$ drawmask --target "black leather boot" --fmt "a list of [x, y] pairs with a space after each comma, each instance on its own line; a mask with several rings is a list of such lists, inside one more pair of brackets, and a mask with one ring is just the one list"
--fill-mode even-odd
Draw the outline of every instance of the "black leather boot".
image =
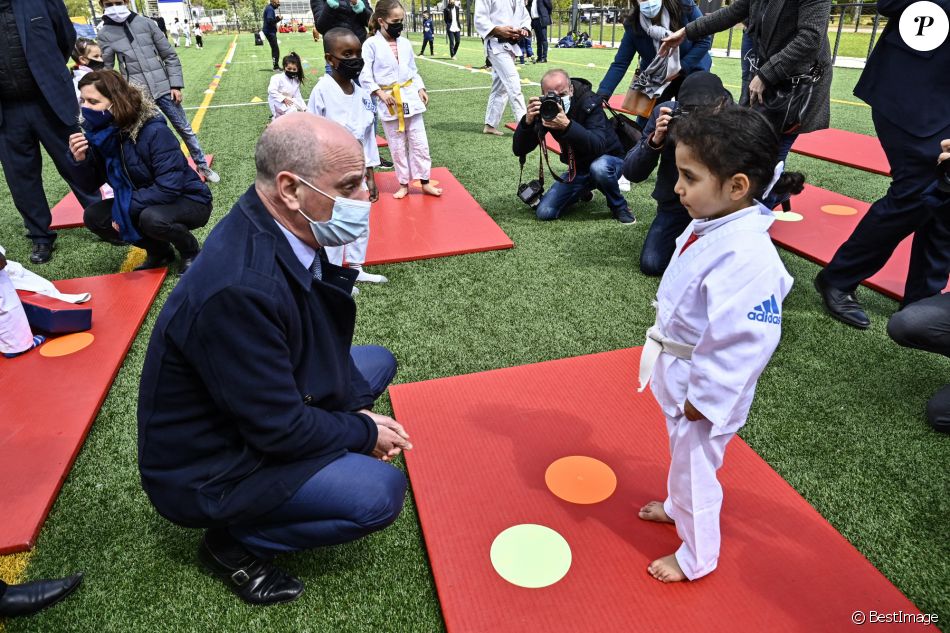
[[76, 574], [62, 579], [43, 580], [14, 585], [7, 585], [0, 598], [0, 617], [14, 617], [31, 615], [63, 599], [75, 590], [81, 583], [83, 576], [80, 572]]
[[199, 547], [198, 556], [206, 568], [223, 581], [236, 595], [249, 604], [258, 605], [269, 605], [292, 601], [302, 594], [304, 586], [301, 581], [274, 565], [269, 561], [257, 558], [248, 552], [226, 532], [218, 530], [209, 530], [205, 534]]

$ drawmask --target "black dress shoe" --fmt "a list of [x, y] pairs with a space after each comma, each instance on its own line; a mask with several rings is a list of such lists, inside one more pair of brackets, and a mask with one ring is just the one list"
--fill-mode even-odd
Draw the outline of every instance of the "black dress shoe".
[[834, 288], [827, 284], [819, 272], [814, 281], [814, 285], [822, 299], [825, 307], [831, 316], [840, 321], [858, 329], [867, 329], [870, 325], [870, 320], [862, 307], [853, 294]]
[[169, 249], [167, 252], [157, 255], [148, 254], [142, 264], [134, 268], [135, 271], [139, 271], [152, 269], [169, 266], [171, 264], [175, 261], [175, 255], [173, 250]]
[[198, 253], [187, 256], [182, 256], [178, 275], [183, 275], [191, 267], [198, 255]]
[[257, 558], [246, 552], [239, 556], [234, 556], [232, 551], [227, 553], [219, 548], [215, 551], [209, 541], [207, 532], [199, 547], [198, 556], [203, 565], [217, 577], [224, 581], [231, 591], [247, 603], [254, 605], [269, 605], [293, 601], [301, 595], [304, 589], [303, 582], [267, 561]]
[[62, 579], [43, 580], [16, 585], [8, 585], [0, 597], [0, 617], [14, 617], [31, 615], [61, 600], [70, 594], [80, 585], [83, 578], [82, 572]]
[[47, 263], [51, 258], [53, 247], [52, 243], [33, 243], [32, 250], [30, 257], [30, 262], [37, 264]]
[[578, 200], [585, 203], [593, 200], [593, 191], [585, 189], [578, 196]]

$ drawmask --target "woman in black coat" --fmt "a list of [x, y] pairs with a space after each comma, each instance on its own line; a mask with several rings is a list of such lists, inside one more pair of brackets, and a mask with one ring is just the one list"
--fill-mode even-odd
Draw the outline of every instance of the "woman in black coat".
[[212, 210], [212, 193], [189, 165], [174, 134], [155, 105], [138, 87], [130, 85], [121, 75], [110, 69], [86, 74], [79, 82], [82, 110], [80, 122], [83, 131], [69, 137], [69, 158], [77, 164], [94, 164], [96, 177], [90, 184], [97, 187], [108, 181], [114, 192], [114, 197], [93, 204], [84, 210], [84, 223], [90, 230], [111, 243], [132, 243], [146, 250], [146, 260], [138, 269], [162, 267], [174, 262], [176, 248], [182, 257], [180, 272], [187, 270], [200, 250], [198, 243], [190, 231], [205, 226]]
[[758, 68], [749, 85], [748, 102], [740, 105], [754, 105], [759, 102], [766, 91], [791, 77], [807, 73], [817, 64], [821, 77], [814, 87], [811, 99], [802, 119], [800, 128], [791, 134], [783, 134], [777, 162], [784, 160], [796, 138], [800, 134], [828, 128], [830, 124], [830, 95], [832, 79], [832, 65], [827, 30], [830, 16], [831, 0], [734, 0], [731, 4], [692, 22], [666, 39], [660, 53], [679, 45], [685, 37], [694, 41], [725, 30], [748, 19], [749, 34], [757, 44]]
[[362, 44], [366, 40], [367, 34], [367, 28], [372, 11], [369, 0], [326, 0], [325, 5], [320, 12], [316, 25], [318, 32], [323, 35], [333, 28], [340, 27], [345, 28], [353, 32]]

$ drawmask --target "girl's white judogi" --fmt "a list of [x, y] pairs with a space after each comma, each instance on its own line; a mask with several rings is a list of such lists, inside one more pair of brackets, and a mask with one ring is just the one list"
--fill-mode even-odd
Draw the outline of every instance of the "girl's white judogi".
[[415, 56], [410, 41], [404, 37], [397, 38], [398, 62], [394, 57], [388, 41], [380, 31], [362, 43], [362, 55], [365, 65], [359, 79], [359, 84], [372, 94], [380, 88], [392, 94], [398, 105], [393, 112], [382, 103], [376, 105], [390, 149], [399, 184], [407, 185], [414, 179], [429, 180], [431, 170], [431, 161], [427, 137], [422, 115], [427, 110], [418, 92], [426, 87], [416, 67]]
[[[268, 103], [274, 119], [279, 117], [289, 112], [304, 112], [307, 108], [300, 90], [300, 81], [288, 78], [284, 72], [280, 72], [271, 77], [268, 88]], [[284, 98], [289, 98], [295, 105], [289, 106], [284, 103]]]
[[[373, 98], [367, 89], [353, 83], [354, 90], [351, 95], [345, 94], [336, 81], [329, 75], [324, 75], [318, 82], [310, 94], [307, 110], [312, 113], [329, 119], [347, 128], [360, 143], [364, 153], [365, 167], [376, 167], [381, 164], [375, 135], [375, 117], [376, 109]], [[330, 262], [341, 266], [344, 260], [353, 267], [361, 267], [365, 260], [369, 234], [368, 228], [366, 234], [352, 243], [342, 247], [325, 247], [325, 251]]]
[[33, 335], [23, 308], [8, 271], [4, 268], [0, 272], [0, 353], [13, 354], [22, 352], [30, 348], [33, 344]]
[[522, 92], [520, 77], [515, 65], [515, 57], [523, 54], [519, 45], [515, 43], [501, 42], [488, 34], [497, 26], [506, 26], [530, 30], [531, 19], [523, 0], [477, 0], [474, 19], [477, 33], [485, 42], [486, 53], [492, 65], [492, 84], [484, 123], [497, 129], [504, 112], [506, 101], [510, 102], [512, 113], [516, 121], [520, 121], [527, 111]]
[[[641, 392], [652, 377], [651, 388], [666, 417], [672, 455], [664, 510], [675, 522], [682, 544], [675, 554], [683, 573], [692, 580], [710, 573], [717, 566], [720, 544], [719, 517], [723, 493], [715, 472], [721, 467], [726, 445], [746, 421], [758, 379], [779, 343], [781, 331], [781, 304], [794, 282], [786, 271], [767, 232], [775, 217], [763, 206], [753, 206], [712, 221], [694, 220], [678, 239], [676, 251], [658, 287], [656, 324], [649, 329], [641, 359], [640, 374]], [[707, 419], [689, 422], [682, 409], [687, 399]], [[680, 254], [687, 239], [694, 231], [699, 238]]]

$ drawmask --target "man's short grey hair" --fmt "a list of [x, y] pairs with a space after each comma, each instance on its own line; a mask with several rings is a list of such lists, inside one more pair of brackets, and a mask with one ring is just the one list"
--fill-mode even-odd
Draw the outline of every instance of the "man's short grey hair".
[[323, 172], [322, 163], [323, 152], [318, 139], [309, 129], [286, 125], [282, 126], [269, 125], [264, 131], [257, 143], [255, 153], [255, 160], [258, 182], [272, 183], [280, 171], [289, 171], [306, 178], [318, 176]]
[[542, 77], [540, 83], [543, 84], [549, 79], [557, 75], [561, 76], [569, 83], [571, 79], [568, 73], [564, 70], [559, 68], [555, 68], [547, 71]]

